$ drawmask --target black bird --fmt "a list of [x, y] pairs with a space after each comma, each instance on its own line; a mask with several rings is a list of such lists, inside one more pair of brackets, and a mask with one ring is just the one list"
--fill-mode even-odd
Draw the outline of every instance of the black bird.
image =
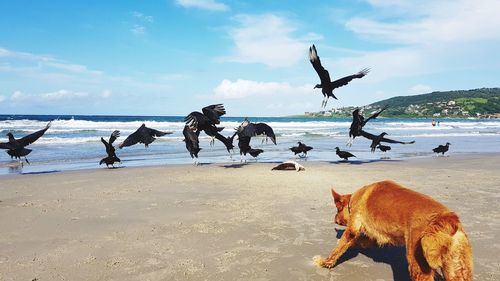
[[226, 113], [224, 106], [221, 104], [214, 104], [203, 108], [201, 113], [196, 111], [192, 112], [184, 118], [186, 125], [190, 126], [195, 132], [198, 137], [200, 133], [203, 130], [208, 136], [212, 137], [211, 144], [212, 146], [216, 138], [225, 145], [228, 152], [231, 153], [231, 151], [234, 147], [232, 143], [232, 139], [228, 137], [225, 137], [218, 132], [222, 131], [225, 128], [221, 127], [216, 127], [216, 125], [220, 124], [220, 117]]
[[293, 153], [294, 151], [294, 155], [301, 154], [303, 154], [298, 156], [300, 157], [307, 157], [307, 152], [313, 149], [313, 147], [305, 145], [305, 144], [299, 141], [298, 144], [298, 146], [291, 147], [290, 149]]
[[436, 154], [442, 153], [443, 157], [445, 155], [443, 154], [449, 150], [449, 147], [450, 143], [448, 142], [444, 145], [440, 145], [432, 150], [434, 151], [432, 152], [438, 153]]
[[322, 103], [322, 107], [326, 107], [327, 102], [329, 97], [337, 99], [333, 92], [334, 89], [348, 84], [352, 80], [356, 78], [361, 78], [365, 76], [370, 71], [369, 67], [364, 69], [355, 74], [344, 77], [334, 81], [331, 81], [329, 73], [322, 65], [316, 49], [315, 45], [312, 45], [309, 49], [309, 58], [311, 63], [313, 67], [317, 73], [320, 79], [321, 84], [317, 84], [314, 88], [321, 88], [324, 99]]
[[183, 130], [183, 134], [185, 138], [184, 140], [186, 147], [190, 154], [190, 155], [194, 161], [194, 165], [198, 165], [198, 154], [201, 149], [199, 146], [199, 140], [198, 136], [195, 131], [195, 129], [187, 125], [186, 124]]
[[380, 144], [377, 146], [378, 149], [385, 153], [386, 152], [392, 149], [390, 148], [392, 147], [384, 145]]
[[345, 151], [341, 151], [339, 148], [339, 147], [334, 148], [336, 149], [336, 154], [341, 158], [347, 161], [348, 161], [348, 158], [353, 157], [357, 157], [349, 152]]
[[268, 136], [275, 145], [276, 143], [276, 138], [273, 129], [265, 123], [251, 123], [247, 118], [238, 127], [233, 135], [230, 139], [232, 140], [237, 134], [238, 138], [238, 145], [240, 152], [241, 162], [246, 161], [242, 158], [248, 153], [254, 157], [259, 154], [264, 151], [260, 149], [253, 149], [250, 145], [250, 141], [252, 137], [260, 135], [264, 135], [267, 140]]
[[149, 128], [144, 125], [146, 124], [142, 124], [137, 130], [126, 138], [119, 146], [120, 149], [137, 144], [138, 143], [142, 143], [144, 144], [146, 148], [153, 142], [154, 142], [157, 137], [160, 137], [168, 134], [172, 134], [172, 132], [164, 132]]
[[262, 135], [265, 136], [265, 140], [267, 143], [267, 139], [270, 138], [272, 142], [276, 145], [276, 138], [275, 134], [273, 130], [270, 126], [265, 123], [254, 123], [250, 122], [247, 118], [242, 123], [237, 129], [237, 133], [239, 137], [242, 136], [248, 136], [250, 137]]
[[[9, 140], [8, 142], [0, 143], [0, 149], [7, 149], [7, 154], [11, 156], [11, 158], [20, 159], [23, 157], [28, 164], [30, 164], [26, 156], [33, 150], [25, 148], [25, 147], [31, 144], [40, 138], [49, 129], [51, 125], [51, 120], [44, 129], [35, 132], [24, 137], [16, 140], [11, 132], [7, 133]], [[22, 159], [21, 162], [22, 165]]]
[[374, 152], [377, 146], [378, 145], [382, 142], [390, 143], [407, 144], [412, 144], [416, 142], [414, 141], [406, 142], [394, 140], [387, 138], [383, 137], [388, 134], [384, 132], [380, 135], [374, 135], [363, 130], [360, 130], [360, 135], [368, 139], [372, 140], [372, 144], [370, 145], [372, 153], [373, 152]]
[[116, 162], [120, 162], [121, 164], [121, 160], [116, 156], [115, 149], [113, 145], [114, 141], [120, 136], [120, 131], [116, 130], [114, 131], [113, 131], [110, 137], [108, 142], [102, 137], [101, 136], [101, 141], [104, 145], [106, 149], [106, 152], [108, 156], [104, 158], [100, 161], [99, 165], [102, 165], [104, 162], [109, 169], [109, 165], [111, 165], [114, 169], [114, 163]]
[[380, 110], [373, 114], [365, 120], [363, 115], [359, 114], [360, 109], [359, 108], [355, 109], [352, 113], [352, 122], [350, 128], [349, 135], [349, 139], [348, 146], [351, 146], [355, 138], [361, 134], [361, 129], [365, 126], [367, 122], [373, 119], [376, 119], [382, 112], [388, 108], [388, 104]]

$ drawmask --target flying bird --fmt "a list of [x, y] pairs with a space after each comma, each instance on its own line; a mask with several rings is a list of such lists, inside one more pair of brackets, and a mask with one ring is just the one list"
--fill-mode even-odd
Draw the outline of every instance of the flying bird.
[[186, 148], [189, 152], [191, 157], [194, 161], [194, 165], [198, 165], [198, 154], [201, 149], [199, 146], [199, 140], [198, 136], [195, 131], [195, 129], [187, 125], [185, 125], [183, 130], [184, 140], [186, 147]]
[[305, 144], [299, 141], [297, 146], [291, 147], [290, 150], [295, 153], [293, 154], [295, 155], [299, 154], [299, 157], [307, 157], [307, 152], [313, 149], [313, 147], [305, 145]]
[[360, 109], [359, 108], [355, 109], [352, 113], [352, 121], [349, 132], [349, 137], [348, 146], [352, 146], [352, 144], [355, 138], [361, 134], [362, 127], [363, 128], [366, 124], [366, 123], [373, 119], [376, 119], [382, 112], [388, 108], [388, 104], [380, 110], [376, 112], [369, 117], [365, 120], [363, 115], [360, 114]]
[[339, 157], [340, 158], [344, 159], [344, 160], [348, 161], [348, 158], [353, 157], [357, 157], [349, 152], [340, 150], [339, 147], [334, 148], [336, 149], [336, 153]]
[[241, 162], [246, 162], [245, 158], [247, 153], [256, 158], [260, 153], [265, 152], [261, 149], [255, 149], [250, 146], [250, 142], [252, 137], [262, 135], [266, 137], [267, 140], [268, 136], [275, 145], [276, 143], [276, 137], [272, 128], [268, 125], [264, 123], [253, 123], [246, 119], [236, 128], [234, 135], [229, 139], [233, 140], [235, 136], [238, 136], [238, 145], [240, 152]]
[[21, 157], [24, 157], [26, 163], [30, 164], [26, 157], [33, 150], [25, 148], [25, 147], [33, 143], [41, 137], [50, 128], [52, 120], [45, 126], [45, 128], [23, 137], [19, 139], [15, 139], [15, 138], [11, 132], [7, 133], [8, 138], [8, 142], [0, 143], [0, 149], [6, 149], [7, 154], [11, 156], [12, 159], [20, 159], [21, 165], [22, 163]]
[[362, 69], [362, 70], [355, 74], [351, 75], [332, 81], [331, 80], [329, 73], [322, 65], [316, 49], [315, 45], [312, 45], [309, 49], [309, 59], [313, 67], [317, 73], [320, 79], [321, 84], [317, 84], [314, 88], [321, 88], [324, 99], [322, 103], [322, 108], [326, 107], [329, 97], [338, 98], [333, 94], [333, 90], [348, 84], [352, 80], [356, 78], [361, 78], [368, 74], [370, 70], [369, 68]]
[[203, 107], [202, 112], [194, 111], [187, 115], [184, 119], [185, 123], [194, 130], [197, 136], [199, 136], [200, 132], [203, 131], [212, 138], [210, 144], [213, 145], [216, 139], [220, 141], [225, 145], [228, 152], [231, 153], [231, 151], [234, 147], [232, 143], [232, 139], [223, 136], [219, 133], [225, 128], [221, 127], [217, 127], [216, 125], [220, 124], [220, 117], [226, 114], [225, 107], [221, 104], [216, 104]]
[[434, 151], [432, 152], [438, 153], [436, 154], [442, 153], [443, 157], [445, 155], [443, 154], [449, 150], [449, 147], [450, 143], [448, 142], [444, 145], [440, 145], [432, 150]]
[[273, 130], [270, 126], [265, 123], [253, 123], [251, 122], [247, 119], [245, 119], [240, 126], [236, 129], [236, 133], [237, 133], [239, 137], [242, 136], [254, 137], [255, 136], [265, 136], [263, 143], [265, 139], [266, 143], [269, 137], [276, 146], [276, 138], [275, 134]]
[[146, 148], [153, 142], [155, 141], [157, 137], [160, 137], [168, 134], [172, 134], [172, 132], [164, 132], [149, 128], [143, 123], [137, 130], [126, 138], [119, 146], [120, 149], [137, 144], [138, 143], [142, 143], [144, 144]]
[[116, 130], [111, 133], [108, 143], [103, 137], [101, 137], [101, 141], [104, 145], [106, 149], [106, 152], [108, 156], [100, 160], [99, 166], [100, 164], [101, 166], [104, 162], [109, 169], [110, 164], [114, 169], [114, 163], [116, 162], [120, 162], [121, 164], [121, 160], [116, 156], [115, 149], [113, 145], [114, 141], [120, 136], [120, 131]]
[[360, 130], [360, 135], [370, 140], [372, 140], [372, 144], [370, 145], [371, 151], [372, 152], [374, 152], [377, 146], [382, 142], [390, 143], [407, 144], [411, 144], [415, 143], [415, 141], [411, 141], [407, 142], [394, 140], [384, 137], [384, 136], [388, 134], [384, 132], [380, 135], [374, 135], [363, 130]]

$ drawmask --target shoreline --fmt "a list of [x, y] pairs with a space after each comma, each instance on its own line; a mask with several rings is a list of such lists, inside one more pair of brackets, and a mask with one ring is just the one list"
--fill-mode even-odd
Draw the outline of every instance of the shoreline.
[[333, 221], [334, 209], [330, 193], [331, 186], [341, 193], [350, 193], [367, 184], [380, 180], [391, 179], [442, 202], [458, 214], [473, 246], [475, 280], [499, 280], [500, 274], [497, 253], [500, 247], [495, 238], [500, 236], [500, 211], [497, 207], [498, 198], [500, 158], [498, 154], [453, 155], [449, 157], [352, 163], [302, 161], [306, 171], [270, 171], [276, 163], [216, 164], [198, 166], [178, 165], [73, 171], [48, 174], [14, 175], [0, 177], [0, 216], [3, 226], [0, 230], [0, 280], [136, 280], [325, 280], [342, 278], [349, 280], [407, 280], [404, 249], [397, 247], [347, 252], [341, 264], [331, 270], [314, 267], [312, 259], [315, 255], [326, 256], [337, 242]]

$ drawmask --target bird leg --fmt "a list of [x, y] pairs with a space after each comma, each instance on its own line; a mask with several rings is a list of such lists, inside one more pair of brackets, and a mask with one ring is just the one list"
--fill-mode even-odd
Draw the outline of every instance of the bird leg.
[[349, 137], [349, 139], [346, 145], [346, 146], [351, 147], [354, 139], [351, 137]]
[[215, 137], [213, 136], [211, 137], [210, 146], [213, 146], [215, 142]]

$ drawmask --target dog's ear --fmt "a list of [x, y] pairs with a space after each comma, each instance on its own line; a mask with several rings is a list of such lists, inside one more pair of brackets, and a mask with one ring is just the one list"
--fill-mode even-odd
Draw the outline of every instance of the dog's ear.
[[341, 201], [341, 195], [335, 192], [333, 188], [331, 190], [332, 196], [334, 200], [335, 203], [337, 203]]

